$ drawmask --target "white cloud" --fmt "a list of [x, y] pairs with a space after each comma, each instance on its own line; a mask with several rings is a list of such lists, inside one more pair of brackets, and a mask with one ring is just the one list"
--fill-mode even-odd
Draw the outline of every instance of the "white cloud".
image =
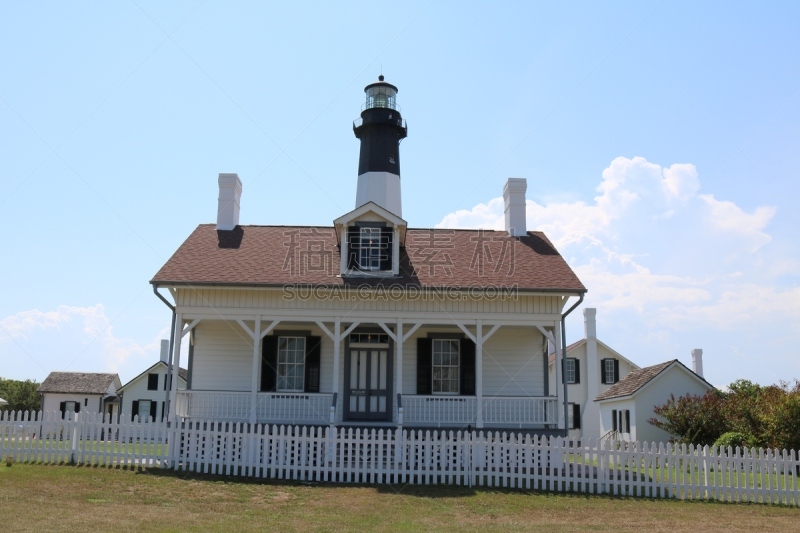
[[[777, 211], [774, 207], [761, 206], [749, 213], [731, 201], [716, 199], [713, 194], [698, 195], [701, 185], [696, 168], [690, 164], [674, 164], [666, 168], [641, 158], [618, 157], [604, 170], [593, 201], [552, 202], [540, 204], [532, 200], [527, 201], [527, 228], [544, 231], [565, 257], [589, 290], [587, 303], [611, 311], [646, 313], [648, 322], [666, 324], [674, 328], [710, 326], [728, 328], [739, 326], [756, 317], [778, 311], [800, 319], [797, 289], [784, 289], [768, 284], [753, 283], [750, 273], [757, 268], [752, 254], [772, 241], [766, 230]], [[504, 229], [503, 198], [494, 198], [487, 203], [446, 215], [437, 227]], [[791, 271], [796, 262], [788, 258], [782, 271]]]
[[[169, 334], [168, 329], [160, 332], [152, 341], [143, 344], [130, 339], [115, 336], [113, 323], [106, 314], [102, 303], [88, 307], [77, 307], [62, 305], [53, 311], [27, 310], [6, 317], [0, 320], [0, 342], [14, 342], [38, 361], [41, 366], [53, 366], [42, 370], [48, 371], [53, 370], [118, 371], [129, 363], [142, 359], [149, 361], [157, 358], [160, 345], [160, 339]], [[62, 348], [57, 354], [47, 353], [36, 353], [36, 349], [24, 346], [57, 337]], [[87, 368], [82, 359], [83, 353], [92, 361]], [[70, 367], [74, 363], [77, 368]]]
[[762, 206], [757, 208], [752, 214], [747, 213], [731, 201], [719, 201], [709, 194], [699, 196], [709, 208], [707, 215], [708, 219], [715, 230], [734, 235], [746, 240], [749, 251], [753, 253], [771, 241], [771, 237], [763, 231], [777, 212], [775, 207]]

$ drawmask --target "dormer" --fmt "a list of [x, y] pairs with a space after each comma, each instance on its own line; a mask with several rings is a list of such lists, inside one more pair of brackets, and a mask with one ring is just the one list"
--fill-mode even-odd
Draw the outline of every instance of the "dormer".
[[363, 205], [335, 220], [334, 224], [340, 248], [340, 271], [342, 276], [381, 277], [391, 277], [399, 275], [400, 247], [404, 245], [407, 222], [372, 201]]

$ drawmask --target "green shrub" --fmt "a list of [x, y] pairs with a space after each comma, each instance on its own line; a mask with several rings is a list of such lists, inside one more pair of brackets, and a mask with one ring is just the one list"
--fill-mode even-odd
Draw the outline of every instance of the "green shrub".
[[739, 447], [741, 448], [748, 445], [746, 436], [741, 433], [731, 431], [733, 432], [727, 432], [723, 434], [714, 442], [714, 446], [720, 446], [724, 448], [732, 447], [733, 448]]

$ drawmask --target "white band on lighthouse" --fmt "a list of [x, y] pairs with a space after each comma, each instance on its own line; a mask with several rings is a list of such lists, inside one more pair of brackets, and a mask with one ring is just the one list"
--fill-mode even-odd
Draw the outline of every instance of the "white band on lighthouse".
[[355, 207], [357, 208], [371, 201], [382, 207], [397, 216], [402, 218], [402, 210], [400, 176], [387, 172], [380, 172], [370, 171], [358, 176], [356, 204]]

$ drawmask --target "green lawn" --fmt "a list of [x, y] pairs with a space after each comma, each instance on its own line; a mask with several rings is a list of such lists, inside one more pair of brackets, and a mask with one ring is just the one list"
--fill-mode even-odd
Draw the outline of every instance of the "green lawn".
[[[106, 453], [123, 454], [131, 454], [135, 459], [142, 454], [147, 454], [152, 457], [162, 457], [162, 451], [166, 453], [168, 445], [158, 442], [146, 442], [122, 443], [115, 441], [79, 441], [78, 450], [83, 450], [86, 462], [91, 462], [96, 465], [105, 462], [101, 456]], [[52, 457], [67, 456], [71, 448], [71, 440], [54, 441], [35, 439], [30, 439], [25, 441], [15, 441], [15, 451], [6, 450], [5, 454], [23, 457], [27, 456], [36, 459], [27, 462], [40, 462], [46, 457]], [[9, 447], [9, 439], [5, 439], [5, 445]], [[4, 454], [0, 453], [0, 460]]]
[[570, 531], [591, 529], [597, 531], [722, 531], [741, 530], [800, 531], [800, 510], [790, 507], [568, 495], [451, 487], [375, 486], [308, 484], [288, 482], [257, 482], [227, 478], [177, 474], [156, 469], [145, 471], [131, 469], [14, 464], [11, 468], [0, 464], [0, 504], [4, 510], [2, 528], [6, 531], [299, 531], [410, 531], [433, 530], [472, 531]]

